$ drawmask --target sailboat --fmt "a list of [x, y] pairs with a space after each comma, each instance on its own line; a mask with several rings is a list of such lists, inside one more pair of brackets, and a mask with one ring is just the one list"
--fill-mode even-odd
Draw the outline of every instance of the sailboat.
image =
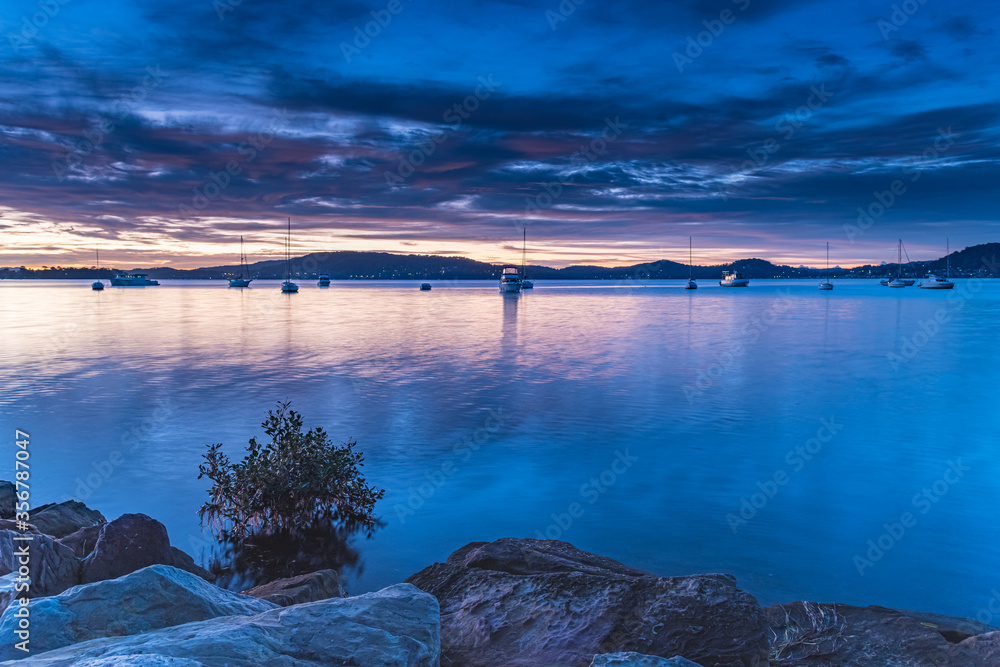
[[934, 274], [929, 274], [927, 280], [919, 282], [919, 287], [925, 289], [950, 289], [954, 288], [955, 283], [950, 280], [950, 243], [946, 239], [946, 277], [942, 278]]
[[533, 282], [526, 277], [526, 226], [523, 230], [523, 242], [522, 265], [522, 272], [521, 289], [533, 289]]
[[685, 287], [685, 289], [691, 290], [699, 288], [696, 282], [693, 278], [692, 249], [692, 239], [689, 235], [689, 278]]
[[[911, 286], [916, 282], [912, 279], [904, 279], [902, 276], [902, 256], [905, 251], [901, 239], [898, 241], [897, 258], [897, 269], [900, 275], [887, 279], [889, 280], [883, 284], [891, 288], [899, 288]], [[907, 259], [909, 264], [909, 259], [907, 254]]]
[[826, 275], [823, 280], [819, 285], [818, 289], [826, 291], [833, 289], [833, 285], [829, 279], [829, 241], [826, 244], [826, 254], [827, 258], [826, 263]]
[[[99, 279], [92, 283], [92, 290], [96, 291], [100, 291], [104, 289], [103, 282]], [[95, 246], [95, 251], [97, 259], [97, 269], [99, 273], [99, 248]]]
[[281, 291], [284, 293], [296, 293], [298, 290], [298, 286], [291, 281], [290, 262], [290, 218], [288, 218], [288, 229], [286, 239], [286, 281], [284, 281], [281, 287]]
[[252, 279], [249, 274], [249, 270], [243, 248], [243, 238], [241, 234], [240, 267], [240, 274], [238, 278], [233, 278], [229, 280], [229, 287], [243, 288], [248, 287]]

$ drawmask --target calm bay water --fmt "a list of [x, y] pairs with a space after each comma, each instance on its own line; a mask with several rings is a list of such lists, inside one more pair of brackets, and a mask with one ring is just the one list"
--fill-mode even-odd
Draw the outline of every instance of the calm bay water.
[[[868, 281], [838, 281], [833, 292], [818, 292], [815, 281], [757, 281], [744, 290], [706, 284], [690, 293], [678, 283], [539, 283], [534, 292], [503, 297], [492, 282], [435, 283], [433, 292], [418, 292], [414, 282], [353, 282], [281, 295], [276, 282], [259, 281], [249, 290], [230, 290], [218, 282], [165, 282], [159, 287], [90, 291], [88, 281], [0, 281], [0, 367], [4, 479], [13, 473], [15, 427], [31, 432], [33, 504], [79, 496], [111, 518], [125, 512], [144, 512], [166, 523], [174, 545], [197, 553], [203, 540], [195, 513], [207, 495], [196, 473], [206, 443], [221, 442], [237, 457], [270, 407], [287, 398], [311, 426], [324, 426], [335, 440], [355, 437], [365, 455], [368, 481], [388, 491], [378, 508], [387, 525], [361, 546], [364, 571], [351, 573], [352, 594], [397, 582], [470, 541], [542, 534], [662, 575], [728, 571], [763, 603], [804, 599], [922, 609], [975, 617], [1000, 587], [998, 425], [1000, 282], [961, 282], [954, 292], [888, 289]], [[882, 535], [908, 511], [914, 520], [894, 536]]]

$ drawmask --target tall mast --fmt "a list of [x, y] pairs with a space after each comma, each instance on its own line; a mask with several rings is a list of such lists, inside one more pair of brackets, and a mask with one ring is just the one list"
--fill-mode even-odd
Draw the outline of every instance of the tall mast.
[[522, 262], [522, 279], [526, 278], [526, 227], [523, 227], [523, 239]]
[[288, 221], [286, 240], [286, 270], [287, 280], [290, 281], [290, 218], [289, 216]]
[[689, 280], [691, 280], [693, 276], [693, 263], [692, 259], [693, 255], [692, 244], [692, 238], [693, 237], [689, 236]]
[[826, 266], [827, 278], [829, 281], [829, 242], [826, 242], [826, 256], [827, 254], [826, 262]]

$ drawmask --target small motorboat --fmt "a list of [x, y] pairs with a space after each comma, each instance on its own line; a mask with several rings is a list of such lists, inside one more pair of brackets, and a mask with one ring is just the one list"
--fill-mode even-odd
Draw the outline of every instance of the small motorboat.
[[429, 283], [423, 283], [419, 286], [420, 291], [429, 291], [432, 289], [432, 285]]
[[111, 279], [112, 286], [136, 286], [140, 287], [149, 286], [155, 286], [159, 285], [158, 281], [148, 279], [146, 273], [123, 273], [117, 275]]
[[504, 268], [500, 279], [500, 291], [506, 293], [520, 293], [522, 288], [521, 278], [516, 267], [509, 267]]
[[329, 287], [331, 282], [329, 276], [326, 274], [320, 274], [317, 285], [320, 287]]
[[737, 272], [731, 272], [727, 271], [723, 273], [722, 281], [720, 279], [720, 286], [743, 287], [748, 286], [749, 282], [748, 278], [743, 277], [741, 273]]

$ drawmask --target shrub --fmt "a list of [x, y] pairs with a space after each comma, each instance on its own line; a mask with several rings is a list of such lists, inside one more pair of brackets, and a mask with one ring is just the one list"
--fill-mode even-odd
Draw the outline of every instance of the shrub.
[[270, 410], [262, 425], [271, 442], [259, 443], [255, 437], [250, 440], [245, 458], [239, 463], [233, 463], [221, 450], [221, 444], [210, 444], [199, 469], [199, 479], [206, 476], [214, 483], [209, 492], [210, 498], [199, 510], [200, 521], [220, 530], [226, 539], [239, 543], [255, 534], [299, 534], [329, 525], [351, 531], [366, 529], [369, 535], [379, 522], [373, 513], [376, 501], [383, 497], [384, 491], [368, 486], [359, 469], [363, 464], [363, 454], [353, 451], [357, 443], [352, 440], [337, 446], [320, 427], [303, 432], [303, 418], [286, 403], [279, 402], [276, 410]]

